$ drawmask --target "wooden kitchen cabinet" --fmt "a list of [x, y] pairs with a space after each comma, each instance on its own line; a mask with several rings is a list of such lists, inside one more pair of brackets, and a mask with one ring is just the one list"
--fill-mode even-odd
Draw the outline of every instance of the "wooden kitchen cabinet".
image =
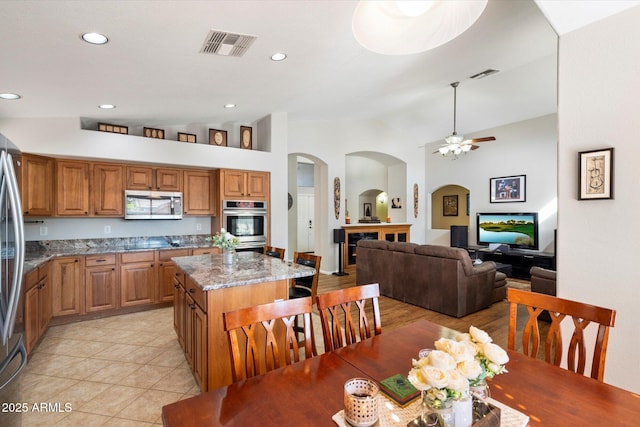
[[269, 186], [270, 174], [267, 172], [245, 171], [239, 170], [221, 170], [220, 175], [221, 197], [223, 200], [230, 199], [267, 200], [269, 197]]
[[170, 168], [159, 168], [140, 166], [126, 166], [126, 189], [133, 190], [146, 190], [169, 191], [182, 191], [182, 170]]
[[22, 154], [20, 163], [21, 199], [24, 216], [53, 216], [53, 207], [54, 181], [53, 177], [54, 163], [53, 159], [34, 155]]
[[123, 217], [124, 213], [124, 166], [116, 164], [111, 164], [93, 163], [92, 186], [94, 215], [99, 216]]
[[85, 309], [86, 313], [118, 308], [119, 304], [118, 296], [119, 280], [117, 272], [116, 255], [111, 254], [107, 255], [96, 255], [86, 256], [85, 261]]
[[55, 177], [56, 215], [61, 216], [88, 216], [90, 212], [90, 188], [89, 184], [90, 170], [90, 164], [86, 162], [82, 162], [62, 160], [55, 161]]
[[145, 252], [136, 252], [120, 254], [120, 284], [121, 292], [120, 303], [121, 307], [149, 304], [154, 303], [156, 298], [155, 293], [157, 276], [156, 271], [155, 251], [149, 251]]
[[191, 365], [194, 376], [201, 390], [204, 390], [204, 385], [207, 379], [207, 315], [187, 294], [187, 303], [190, 311], [186, 312], [187, 320], [187, 333], [191, 341], [192, 350]]
[[52, 292], [49, 275], [50, 266], [48, 262], [26, 274], [24, 279], [25, 287], [24, 319], [25, 331], [25, 344], [27, 353], [30, 353], [39, 339], [45, 331], [52, 316]]
[[180, 271], [176, 271], [173, 278], [174, 296], [173, 304], [174, 310], [174, 328], [176, 332], [180, 346], [186, 351], [185, 347], [186, 325], [186, 293], [184, 286], [185, 274]]
[[158, 252], [158, 257], [159, 261], [158, 268], [158, 275], [159, 277], [157, 293], [158, 297], [157, 302], [169, 302], [174, 300], [174, 280], [177, 269], [175, 263], [170, 259], [173, 257], [186, 256], [190, 255], [190, 249], [175, 249], [173, 250], [163, 250]]
[[195, 379], [202, 391], [206, 390], [208, 355], [207, 302], [205, 293], [189, 278], [182, 272], [178, 270], [174, 275], [174, 326], [180, 344], [184, 351], [187, 360], [192, 370]]
[[60, 316], [84, 313], [84, 307], [83, 300], [84, 294], [83, 277], [82, 273], [83, 269], [83, 257], [60, 257], [51, 261], [52, 290], [53, 311], [52, 316]]
[[184, 215], [215, 215], [215, 198], [214, 194], [215, 180], [213, 171], [203, 170], [185, 170], [183, 173], [184, 197], [184, 202], [183, 211]]

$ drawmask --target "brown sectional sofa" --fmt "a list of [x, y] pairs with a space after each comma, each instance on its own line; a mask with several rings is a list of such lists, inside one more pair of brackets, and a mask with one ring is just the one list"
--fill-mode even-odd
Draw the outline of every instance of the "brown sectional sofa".
[[389, 242], [381, 240], [360, 240], [357, 245], [356, 284], [379, 283], [382, 295], [452, 316], [460, 317], [488, 307], [495, 301], [503, 299], [506, 292], [506, 278], [501, 272], [496, 282], [496, 264], [490, 261], [477, 265], [473, 264], [466, 250], [460, 248], [399, 242]]

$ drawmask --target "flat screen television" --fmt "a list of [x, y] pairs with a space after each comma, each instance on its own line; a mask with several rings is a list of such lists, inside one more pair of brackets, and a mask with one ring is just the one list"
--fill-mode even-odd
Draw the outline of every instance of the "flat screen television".
[[538, 250], [539, 246], [538, 237], [538, 217], [537, 213], [477, 213], [476, 218], [477, 244], [481, 246], [488, 246], [491, 244], [507, 244], [511, 248]]

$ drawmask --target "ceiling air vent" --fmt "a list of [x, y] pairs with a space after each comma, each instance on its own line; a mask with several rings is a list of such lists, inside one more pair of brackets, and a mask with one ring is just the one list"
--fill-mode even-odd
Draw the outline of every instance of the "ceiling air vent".
[[200, 53], [228, 56], [242, 57], [256, 39], [256, 36], [230, 33], [218, 30], [211, 30], [208, 34], [201, 48]]
[[469, 77], [472, 79], [480, 79], [499, 72], [499, 70], [492, 69], [488, 69]]

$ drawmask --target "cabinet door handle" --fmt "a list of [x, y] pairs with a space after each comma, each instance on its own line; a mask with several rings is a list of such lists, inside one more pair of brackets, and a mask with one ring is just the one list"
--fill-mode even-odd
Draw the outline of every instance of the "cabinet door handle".
[[190, 288], [189, 290], [189, 294], [190, 293], [194, 294], [195, 293], [195, 289], [194, 288]]
[[180, 286], [178, 284], [174, 284], [174, 288], [177, 289], [179, 289]]
[[189, 304], [189, 306], [192, 310], [195, 309], [195, 304]]
[[96, 262], [106, 262], [106, 259], [97, 259]]
[[151, 264], [150, 267], [154, 267], [154, 264]]

